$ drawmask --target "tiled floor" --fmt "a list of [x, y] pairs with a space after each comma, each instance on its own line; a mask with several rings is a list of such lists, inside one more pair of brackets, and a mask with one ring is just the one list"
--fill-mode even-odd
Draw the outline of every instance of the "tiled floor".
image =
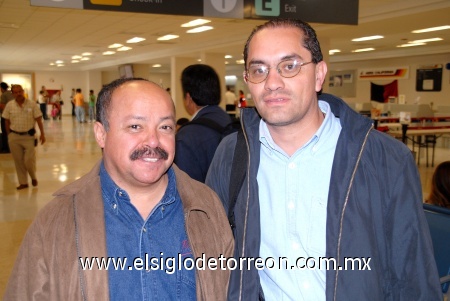
[[[10, 154], [0, 154], [0, 282], [0, 296], [3, 296], [6, 283], [23, 236], [36, 213], [40, 209], [50, 200], [53, 192], [88, 172], [101, 157], [101, 151], [94, 139], [91, 123], [77, 124], [71, 116], [63, 116], [62, 121], [49, 120], [44, 122], [47, 142], [42, 146], [37, 146], [37, 172], [39, 183], [38, 187], [18, 191], [14, 188], [18, 185], [13, 162]], [[429, 192], [431, 178], [434, 168], [425, 166], [424, 157], [419, 168], [425, 195]], [[450, 148], [436, 148], [435, 165], [445, 160], [450, 160]]]

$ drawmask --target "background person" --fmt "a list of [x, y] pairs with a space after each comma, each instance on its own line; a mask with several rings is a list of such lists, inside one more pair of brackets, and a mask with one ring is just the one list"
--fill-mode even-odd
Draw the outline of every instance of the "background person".
[[[9, 85], [6, 83], [1, 81], [0, 86], [1, 95], [0, 100], [0, 115], [1, 115], [5, 107], [8, 102], [14, 99], [13, 93], [9, 90], [8, 91]], [[0, 152], [3, 153], [10, 153], [10, 151], [8, 141], [8, 136], [6, 130], [5, 124], [5, 120], [2, 116], [1, 119], [1, 147]]]
[[[225, 300], [230, 271], [218, 269], [178, 269], [178, 255], [183, 260], [198, 258], [204, 254], [205, 258], [217, 258], [222, 254], [227, 257], [232, 255], [233, 239], [224, 210], [217, 196], [210, 188], [190, 178], [173, 164], [175, 145], [175, 108], [169, 94], [156, 84], [143, 79], [126, 78], [113, 81], [99, 92], [97, 104], [97, 121], [94, 126], [94, 135], [103, 152], [102, 160], [86, 175], [56, 192], [54, 199], [41, 210], [26, 233], [5, 292], [4, 300], [144, 300], [146, 295], [158, 300]], [[101, 270], [94, 264], [93, 269], [83, 270], [80, 266], [79, 258], [127, 258], [129, 266], [134, 258], [146, 259], [155, 258], [168, 264], [171, 257], [176, 259], [173, 273], [166, 267], [161, 269]]]
[[42, 89], [39, 93], [38, 99], [37, 101], [39, 105], [44, 120], [48, 120], [49, 119], [47, 115], [47, 103], [45, 95], [44, 97], [44, 92]]
[[90, 90], [89, 93], [89, 104], [88, 102], [89, 108], [89, 122], [93, 122], [95, 119], [95, 105], [96, 97], [93, 90]]
[[[220, 80], [216, 72], [212, 67], [202, 64], [195, 64], [187, 67], [182, 72], [181, 79], [184, 101], [184, 105], [187, 111], [192, 117], [193, 122], [202, 119], [210, 120], [215, 123], [220, 127], [225, 127], [231, 123], [231, 118], [219, 105], [221, 97]], [[187, 124], [180, 129], [176, 136], [176, 149], [175, 162], [179, 167], [193, 178], [201, 182], [204, 182], [211, 161], [218, 145], [222, 138], [222, 134], [218, 131], [205, 125], [195, 124]]]
[[428, 198], [427, 197], [426, 203], [432, 204], [438, 206], [450, 208], [450, 161], [446, 161], [439, 164], [436, 168], [433, 174], [431, 186], [431, 191]]
[[12, 156], [14, 161], [19, 183], [17, 190], [28, 188], [28, 173], [32, 180], [32, 185], [37, 187], [38, 183], [36, 175], [35, 130], [35, 125], [37, 122], [40, 132], [40, 140], [41, 144], [45, 144], [45, 137], [42, 119], [42, 113], [36, 103], [24, 97], [24, 91], [21, 85], [13, 85], [12, 92], [16, 100], [8, 102], [1, 116], [5, 119], [6, 131], [8, 135], [9, 144]]
[[[442, 296], [428, 227], [422, 207], [422, 194], [419, 174], [410, 150], [402, 143], [385, 134], [373, 129], [372, 121], [351, 109], [343, 100], [328, 94], [320, 94], [327, 75], [327, 70], [314, 29], [303, 21], [278, 19], [256, 27], [249, 37], [244, 49], [245, 72], [244, 77], [257, 109], [241, 109], [241, 121], [247, 159], [246, 176], [233, 211], [235, 216], [235, 257], [287, 258], [294, 267], [298, 258], [314, 258], [317, 264], [324, 257], [334, 259], [342, 270], [317, 266], [313, 269], [288, 269], [284, 267], [271, 269], [232, 271], [228, 296], [229, 300], [339, 300], [441, 300]], [[220, 143], [205, 182], [216, 191], [228, 210], [230, 169], [232, 164], [237, 135], [229, 135]], [[349, 259], [359, 259], [358, 267], [354, 271], [347, 265]], [[369, 260], [370, 271], [363, 261]]]
[[85, 116], [84, 101], [84, 97], [80, 88], [76, 88], [76, 93], [73, 98], [73, 102], [75, 107], [75, 112], [76, 118], [79, 123], [84, 123], [85, 121]]

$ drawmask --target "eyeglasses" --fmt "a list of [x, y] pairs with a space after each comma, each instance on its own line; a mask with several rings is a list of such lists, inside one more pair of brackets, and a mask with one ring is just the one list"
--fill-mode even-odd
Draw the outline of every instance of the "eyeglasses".
[[[277, 72], [284, 78], [291, 78], [297, 75], [300, 71], [302, 66], [312, 63], [312, 61], [308, 62], [304, 62], [302, 63], [297, 60], [284, 60], [279, 63], [276, 67]], [[269, 72], [272, 67], [266, 65], [260, 64], [252, 65], [244, 73], [244, 78], [248, 81], [252, 83], [257, 84], [263, 82], [268, 76]]]

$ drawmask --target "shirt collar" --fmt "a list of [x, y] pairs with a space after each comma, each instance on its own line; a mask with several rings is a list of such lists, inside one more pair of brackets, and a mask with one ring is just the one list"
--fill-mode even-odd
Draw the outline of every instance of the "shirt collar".
[[[315, 152], [323, 143], [321, 142], [327, 139], [320, 139], [327, 134], [333, 124], [334, 120], [334, 115], [331, 111], [329, 104], [325, 101], [319, 100], [318, 103], [320, 109], [325, 115], [324, 119], [318, 130], [316, 132], [310, 139], [307, 143], [304, 144], [296, 153], [300, 150], [312, 146]], [[287, 156], [287, 154], [274, 142], [266, 123], [262, 118], [259, 126], [259, 139], [261, 143], [267, 147], [272, 150], [280, 153]]]
[[[120, 201], [126, 201], [130, 202], [128, 194], [125, 190], [116, 185], [106, 170], [104, 166], [103, 160], [100, 165], [99, 173], [101, 186], [102, 191], [103, 201], [109, 205], [116, 203], [120, 204]], [[174, 202], [177, 196], [176, 181], [174, 172], [171, 166], [167, 172], [168, 178], [168, 184], [164, 195], [160, 202], [155, 206], [155, 209], [158, 205], [162, 204], [166, 205]]]

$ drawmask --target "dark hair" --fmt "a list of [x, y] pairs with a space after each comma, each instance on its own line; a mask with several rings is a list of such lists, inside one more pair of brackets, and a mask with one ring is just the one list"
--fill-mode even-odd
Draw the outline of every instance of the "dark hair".
[[9, 86], [8, 85], [7, 83], [3, 82], [1, 82], [0, 85], [1, 88], [5, 90], [7, 90]]
[[212, 67], [204, 64], [197, 64], [188, 66], [184, 69], [181, 76], [181, 80], [183, 95], [184, 97], [188, 92], [193, 100], [198, 106], [217, 105], [220, 103], [221, 95], [220, 80], [218, 75]]
[[427, 202], [428, 203], [439, 206], [444, 207], [450, 208], [450, 161], [445, 161], [438, 165], [435, 170], [432, 179], [431, 187], [431, 191], [429, 196]]
[[179, 118], [176, 123], [176, 124], [181, 126], [189, 122], [189, 119], [187, 118], [181, 117], [183, 118]]
[[82, 89], [81, 91], [81, 88], [77, 88], [76, 91], [76, 92], [81, 93]]
[[267, 28], [280, 28], [282, 27], [289, 28], [291, 27], [298, 28], [304, 33], [302, 44], [312, 55], [312, 62], [316, 64], [324, 59], [321, 51], [320, 44], [317, 38], [315, 30], [307, 23], [303, 21], [296, 19], [274, 19], [265, 23], [254, 28], [247, 41], [244, 48], [244, 54], [245, 70], [247, 70], [247, 62], [249, 46], [250, 43], [255, 34], [260, 31]]
[[103, 86], [98, 95], [98, 98], [96, 104], [96, 120], [102, 124], [106, 131], [110, 130], [109, 129], [108, 115], [112, 97], [113, 92], [119, 87], [128, 82], [133, 81], [145, 81], [149, 82], [151, 81], [141, 78], [122, 78], [115, 80], [108, 84]]

